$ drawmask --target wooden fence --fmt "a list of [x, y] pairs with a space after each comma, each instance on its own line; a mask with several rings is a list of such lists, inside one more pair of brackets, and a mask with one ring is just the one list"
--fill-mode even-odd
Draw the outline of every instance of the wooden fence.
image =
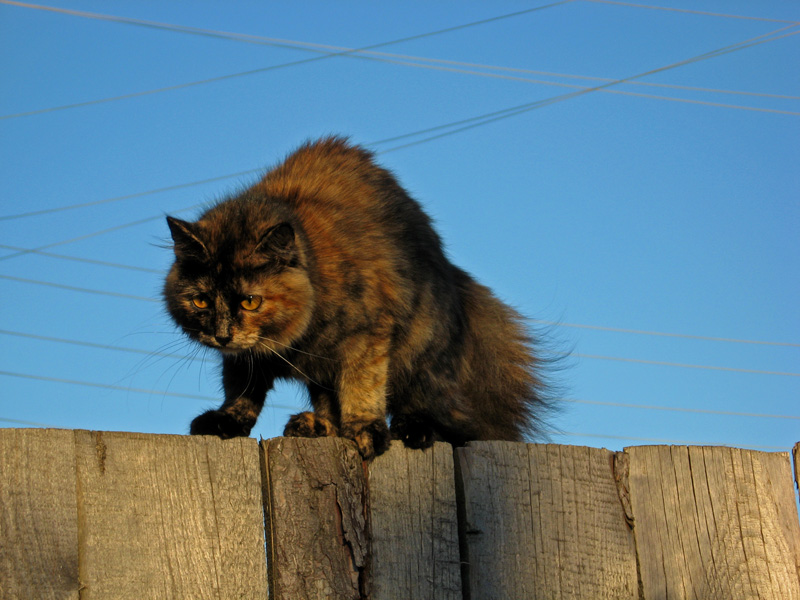
[[423, 452], [397, 446], [366, 466], [351, 443], [340, 439], [219, 440], [211, 438], [80, 431], [0, 429], [0, 597], [18, 599], [272, 598], [279, 600], [350, 598], [455, 600], [549, 598], [621, 599], [800, 599], [800, 533], [790, 455], [719, 447], [647, 446], [616, 453], [594, 448], [484, 441], [455, 450], [443, 443]]

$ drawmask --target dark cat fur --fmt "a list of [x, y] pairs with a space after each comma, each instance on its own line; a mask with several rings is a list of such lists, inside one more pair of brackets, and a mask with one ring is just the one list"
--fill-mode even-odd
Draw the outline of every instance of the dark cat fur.
[[[393, 437], [414, 448], [425, 448], [440, 439], [459, 445], [471, 440], [522, 440], [524, 435], [540, 428], [542, 412], [548, 407], [523, 319], [447, 259], [429, 218], [389, 172], [374, 164], [372, 154], [337, 137], [303, 146], [246, 192], [217, 204], [192, 223], [168, 217], [176, 258], [165, 282], [165, 300], [173, 318], [192, 339], [222, 351], [225, 400], [220, 408], [201, 414], [192, 422], [191, 433], [228, 437], [248, 435], [276, 378], [298, 379], [307, 385], [314, 411], [293, 415], [284, 429], [287, 436], [342, 436], [354, 440], [367, 460], [385, 451]], [[391, 433], [385, 421], [391, 414]]]

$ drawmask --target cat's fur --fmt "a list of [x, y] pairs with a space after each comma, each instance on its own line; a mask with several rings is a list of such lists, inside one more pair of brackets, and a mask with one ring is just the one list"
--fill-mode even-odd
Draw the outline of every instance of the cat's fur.
[[[290, 418], [284, 433], [289, 436], [342, 436], [354, 440], [365, 459], [385, 452], [393, 436], [411, 447], [427, 447], [437, 439], [459, 444], [478, 439], [517, 440], [539, 428], [542, 411], [547, 407], [523, 318], [448, 260], [429, 218], [389, 172], [375, 164], [370, 153], [337, 137], [304, 145], [250, 189], [211, 208], [195, 223], [168, 217], [176, 258], [165, 282], [165, 300], [173, 318], [192, 339], [222, 351], [225, 400], [219, 409], [205, 412], [192, 421], [191, 433], [228, 437], [248, 435], [276, 378], [296, 379], [307, 385], [314, 412], [303, 412]], [[391, 435], [386, 419], [391, 414]]]

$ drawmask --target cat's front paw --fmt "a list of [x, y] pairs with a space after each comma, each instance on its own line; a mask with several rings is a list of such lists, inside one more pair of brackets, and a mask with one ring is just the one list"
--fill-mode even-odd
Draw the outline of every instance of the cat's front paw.
[[319, 416], [312, 412], [303, 412], [291, 416], [284, 430], [283, 435], [289, 437], [334, 437], [338, 435], [335, 425], [323, 417]]
[[391, 427], [392, 438], [402, 441], [406, 447], [414, 449], [424, 449], [430, 447], [438, 438], [431, 424], [429, 419], [422, 418], [411, 415], [400, 415], [392, 418]]
[[361, 455], [366, 460], [371, 460], [387, 451], [391, 444], [391, 435], [385, 420], [382, 419], [366, 423], [343, 424], [341, 430], [341, 436], [353, 440], [356, 444]]
[[244, 437], [248, 436], [252, 428], [252, 424], [242, 422], [225, 412], [217, 410], [210, 410], [195, 418], [190, 425], [190, 435], [214, 435], [223, 439], [227, 439], [235, 437]]

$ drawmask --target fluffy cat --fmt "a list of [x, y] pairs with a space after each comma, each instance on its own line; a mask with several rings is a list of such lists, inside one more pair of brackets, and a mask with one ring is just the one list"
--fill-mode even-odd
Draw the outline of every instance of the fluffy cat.
[[189, 337], [222, 353], [223, 404], [196, 417], [189, 431], [225, 438], [248, 435], [262, 409], [266, 395], [277, 378], [300, 380], [307, 386], [313, 410], [290, 417], [284, 436], [341, 436], [354, 440], [365, 460], [385, 452], [393, 437], [414, 448], [426, 448], [439, 439], [459, 446], [472, 439], [518, 440], [540, 428], [542, 414], [548, 406], [523, 318], [447, 259], [430, 219], [388, 171], [374, 164], [371, 153], [340, 138], [328, 138], [302, 146], [251, 188], [212, 207], [195, 223], [167, 217], [174, 244], [175, 261], [166, 279], [164, 298], [171, 316]]

